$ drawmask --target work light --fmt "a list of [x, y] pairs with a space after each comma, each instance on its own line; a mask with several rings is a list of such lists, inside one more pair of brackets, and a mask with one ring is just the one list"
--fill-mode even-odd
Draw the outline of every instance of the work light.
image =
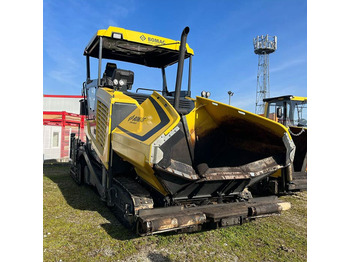
[[125, 79], [121, 79], [120, 81], [119, 79], [119, 85], [122, 86], [126, 84], [126, 80]]
[[202, 97], [208, 98], [211, 94], [208, 90], [208, 92], [204, 91], [202, 91], [201, 94]]
[[122, 39], [122, 34], [120, 33], [112, 33], [112, 38], [118, 39]]

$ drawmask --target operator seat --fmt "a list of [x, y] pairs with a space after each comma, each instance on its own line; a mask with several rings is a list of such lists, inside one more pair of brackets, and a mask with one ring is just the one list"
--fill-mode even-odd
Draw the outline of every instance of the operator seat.
[[107, 87], [113, 87], [113, 74], [115, 70], [117, 67], [115, 63], [107, 63], [106, 66], [105, 71], [103, 75], [103, 82], [102, 84]]

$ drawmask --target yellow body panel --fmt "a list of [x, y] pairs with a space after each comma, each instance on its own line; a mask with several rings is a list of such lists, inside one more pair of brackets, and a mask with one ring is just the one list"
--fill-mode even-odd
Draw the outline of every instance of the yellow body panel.
[[276, 178], [281, 177], [281, 173], [282, 175], [281, 170], [280, 168], [279, 170], [278, 170], [271, 175], [269, 176], [274, 177]]
[[305, 97], [294, 96], [290, 99], [292, 100], [297, 101], [307, 101], [307, 97]]
[[[154, 127], [154, 126], [158, 125], [161, 121], [152, 103], [149, 99], [146, 99], [142, 104], [142, 106], [138, 106], [132, 114], [132, 115], [126, 118], [119, 126], [124, 129], [132, 133], [137, 134], [140, 136], [144, 136], [151, 131]], [[148, 115], [145, 115], [145, 111], [146, 113]]]
[[[104, 29], [98, 30], [97, 35], [100, 36], [108, 37], [112, 37], [112, 33], [121, 33], [124, 40], [144, 44], [155, 46], [159, 46], [165, 48], [178, 51], [180, 47], [180, 41], [176, 41], [171, 39], [166, 38], [145, 33], [129, 30], [117, 27], [110, 26], [108, 29]], [[186, 47], [187, 53], [191, 54], [195, 54], [186, 42]]]
[[[174, 127], [179, 123], [180, 117], [176, 111], [168, 101], [155, 91], [148, 100], [147, 99], [132, 112], [129, 116], [125, 118], [113, 132], [119, 134], [126, 134], [128, 138], [133, 139], [137, 141], [141, 140], [144, 144], [149, 145], [155, 141], [163, 133], [167, 134]], [[162, 121], [160, 114], [164, 114], [164, 119], [169, 119], [167, 124], [155, 132], [155, 127], [165, 123], [165, 121]]]
[[197, 123], [204, 123], [200, 125], [209, 127], [212, 126], [214, 127], [218, 121], [211, 121], [210, 118], [221, 119], [223, 122], [227, 116], [233, 117], [236, 119], [243, 119], [250, 122], [260, 126], [264, 127], [271, 132], [281, 137], [286, 133], [287, 133], [291, 140], [291, 137], [287, 128], [283, 125], [272, 120], [266, 118], [262, 116], [231, 106], [205, 98], [201, 97], [197, 97], [196, 104], [197, 112], [201, 107], [205, 107], [206, 111], [208, 112], [208, 116], [202, 115], [197, 114], [195, 118], [202, 117], [202, 120]]
[[192, 110], [190, 113], [185, 116], [188, 128], [190, 135], [190, 140], [193, 147], [195, 144], [196, 137], [195, 130], [195, 122], [196, 110]]
[[125, 160], [133, 164], [138, 175], [164, 195], [168, 194], [167, 193], [154, 174], [151, 161], [151, 149], [152, 143], [162, 135], [171, 131], [180, 121], [180, 117], [176, 111], [168, 101], [155, 91], [153, 94], [140, 105], [115, 128], [112, 132], [112, 147], [115, 152]]
[[[96, 111], [96, 119], [88, 120], [86, 122], [86, 134], [88, 138], [92, 141], [92, 146], [95, 151], [101, 160], [106, 169], [108, 169], [109, 155], [109, 151], [111, 127], [111, 119], [112, 109], [111, 105], [117, 102], [122, 103], [126, 103], [137, 104], [137, 101], [125, 95], [121, 92], [108, 88], [99, 88], [96, 97], [97, 108]], [[103, 117], [106, 117], [101, 121], [99, 119]], [[105, 113], [101, 113], [102, 110]]]

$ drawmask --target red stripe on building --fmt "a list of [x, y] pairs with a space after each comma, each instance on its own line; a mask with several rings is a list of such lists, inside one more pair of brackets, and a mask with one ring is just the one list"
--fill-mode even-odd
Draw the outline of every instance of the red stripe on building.
[[61, 98], [83, 98], [83, 96], [75, 95], [42, 95], [45, 97]]

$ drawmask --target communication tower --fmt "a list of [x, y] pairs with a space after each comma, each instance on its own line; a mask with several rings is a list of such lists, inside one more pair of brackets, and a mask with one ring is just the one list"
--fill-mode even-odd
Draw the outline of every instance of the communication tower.
[[261, 35], [253, 39], [254, 51], [255, 54], [259, 55], [258, 60], [257, 84], [256, 101], [255, 114], [264, 114], [264, 105], [263, 99], [270, 96], [269, 70], [269, 54], [273, 53], [277, 48], [277, 36], [270, 36], [266, 35], [266, 36]]

